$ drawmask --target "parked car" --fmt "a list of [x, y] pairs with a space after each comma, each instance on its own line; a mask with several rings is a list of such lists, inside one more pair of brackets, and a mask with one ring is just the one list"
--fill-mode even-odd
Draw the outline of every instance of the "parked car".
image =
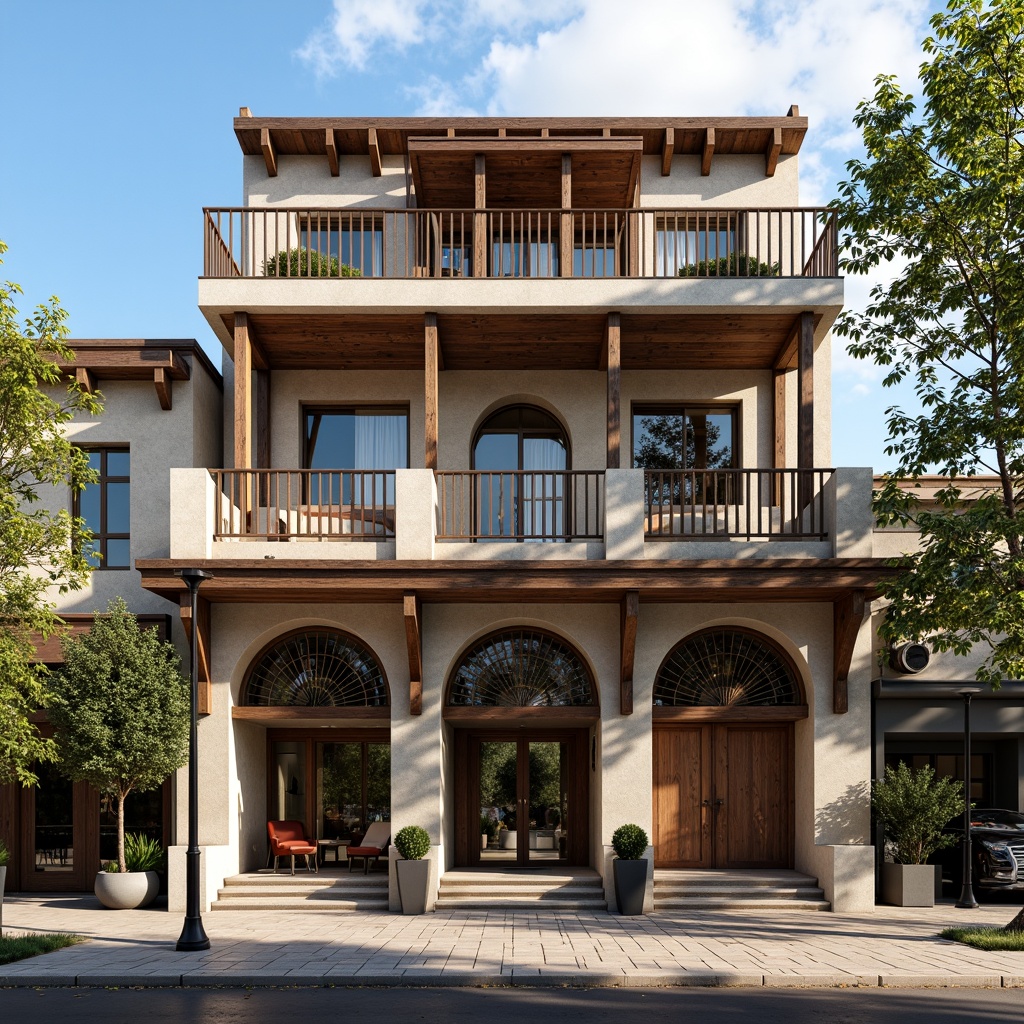
[[[976, 896], [982, 893], [1002, 891], [1024, 891], [1024, 813], [1003, 809], [973, 809], [971, 813], [971, 830], [973, 861], [973, 886]], [[943, 879], [958, 889], [962, 884], [962, 847], [958, 844], [938, 852], [937, 859], [943, 870]], [[962, 836], [962, 818], [946, 826], [948, 831]]]

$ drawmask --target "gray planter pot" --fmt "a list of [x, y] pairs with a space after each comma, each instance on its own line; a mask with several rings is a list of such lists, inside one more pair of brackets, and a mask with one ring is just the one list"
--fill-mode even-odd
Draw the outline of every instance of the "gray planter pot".
[[154, 900], [159, 892], [159, 876], [156, 871], [138, 872], [110, 873], [101, 871], [97, 873], [94, 888], [95, 894], [103, 906], [112, 909], [134, 909], [146, 906]]
[[517, 849], [517, 834], [516, 830], [503, 830], [499, 832], [499, 847], [502, 849]]
[[408, 915], [424, 914], [426, 908], [430, 868], [430, 860], [415, 860], [397, 859], [395, 863], [397, 873], [398, 885], [403, 914]]
[[936, 874], [935, 865], [913, 865], [890, 863], [886, 862], [881, 865], [881, 898], [883, 903], [906, 907], [933, 907], [935, 902]]
[[614, 890], [620, 915], [633, 916], [643, 915], [644, 901], [646, 889], [648, 861], [644, 858], [637, 860], [624, 860], [617, 858], [613, 861]]

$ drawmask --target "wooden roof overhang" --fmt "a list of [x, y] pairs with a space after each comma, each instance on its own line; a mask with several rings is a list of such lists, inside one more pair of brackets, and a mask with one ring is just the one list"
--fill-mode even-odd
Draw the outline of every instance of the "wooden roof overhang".
[[[796, 365], [796, 311], [764, 313], [736, 311], [725, 313], [621, 314], [621, 360], [623, 369], [781, 369]], [[336, 314], [247, 313], [248, 324], [270, 369], [424, 370], [424, 314], [347, 314], [341, 309]], [[445, 370], [525, 369], [532, 370], [602, 369], [607, 320], [607, 313], [551, 314], [437, 314], [438, 336]], [[234, 332], [234, 314], [221, 316], [229, 338]], [[822, 314], [814, 314], [817, 338]]]
[[557, 209], [563, 205], [562, 158], [567, 153], [571, 158], [572, 205], [576, 208], [615, 209], [633, 207], [644, 141], [640, 136], [608, 136], [556, 137], [410, 137], [406, 140], [417, 205], [434, 209], [468, 209], [476, 206], [476, 156], [485, 156], [486, 206], [490, 209]]

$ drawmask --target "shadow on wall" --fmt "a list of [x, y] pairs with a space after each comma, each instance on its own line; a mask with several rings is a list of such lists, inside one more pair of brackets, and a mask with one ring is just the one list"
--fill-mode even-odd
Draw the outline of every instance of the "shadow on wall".
[[819, 845], [837, 845], [866, 844], [870, 842], [870, 784], [865, 782], [848, 785], [842, 796], [819, 809], [816, 815], [815, 828], [815, 842]]

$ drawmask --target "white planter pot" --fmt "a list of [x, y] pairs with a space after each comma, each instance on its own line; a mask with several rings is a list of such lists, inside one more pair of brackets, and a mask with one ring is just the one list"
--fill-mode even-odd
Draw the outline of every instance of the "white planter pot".
[[111, 873], [102, 871], [97, 874], [94, 886], [95, 895], [104, 906], [110, 909], [133, 909], [146, 906], [154, 900], [159, 891], [159, 876], [155, 871], [139, 872]]
[[398, 885], [403, 914], [408, 915], [423, 914], [426, 909], [430, 868], [430, 861], [425, 859], [417, 860], [398, 859], [395, 863], [397, 873]]
[[481, 836], [481, 849], [486, 850], [488, 846], [488, 836], [485, 832]]
[[517, 849], [517, 832], [514, 830], [502, 830], [499, 834], [499, 847], [502, 849]]

